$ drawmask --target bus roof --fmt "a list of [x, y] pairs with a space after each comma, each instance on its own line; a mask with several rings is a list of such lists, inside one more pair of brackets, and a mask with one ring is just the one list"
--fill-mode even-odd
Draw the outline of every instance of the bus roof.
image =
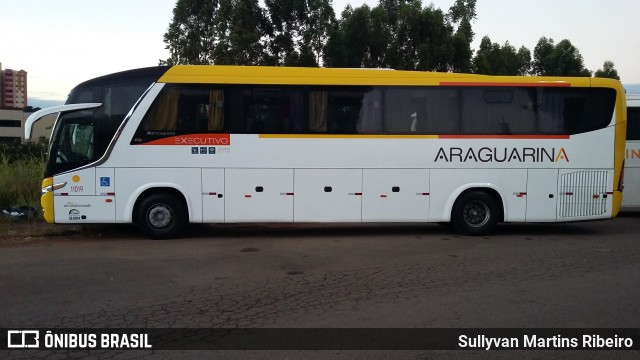
[[88, 80], [76, 86], [72, 91], [88, 87], [122, 83], [146, 79], [152, 82], [169, 83], [232, 84], [291, 85], [360, 85], [367, 86], [376, 85], [409, 86], [427, 85], [434, 86], [485, 86], [578, 87], [611, 87], [622, 91], [622, 87], [618, 80], [599, 78], [573, 77], [502, 76], [437, 72], [395, 70], [389, 69], [337, 68], [285, 67], [259, 66], [201, 65], [176, 65], [141, 68], [115, 73]]
[[169, 70], [172, 66], [154, 66], [123, 71], [106, 75], [91, 79], [77, 85], [76, 87], [90, 87], [96, 85], [101, 86], [118, 83], [125, 83], [142, 78], [153, 78], [158, 79]]
[[[457, 85], [524, 86], [533, 86], [588, 87], [592, 86], [591, 78], [579, 77], [542, 77], [520, 76], [492, 76], [473, 74], [450, 73], [394, 70], [390, 71], [381, 71], [373, 69], [317, 68], [293, 67], [246, 66], [207, 65], [174, 65], [158, 80], [164, 83], [204, 83], [237, 84], [292, 85], [395, 85], [399, 86], [422, 85], [446, 85], [453, 86]], [[595, 86], [607, 86], [616, 87], [614, 84], [603, 84]]]

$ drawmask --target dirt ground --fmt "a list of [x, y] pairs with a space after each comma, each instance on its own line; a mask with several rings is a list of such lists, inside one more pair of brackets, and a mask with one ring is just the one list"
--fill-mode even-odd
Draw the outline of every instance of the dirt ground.
[[107, 225], [77, 225], [49, 224], [42, 219], [19, 220], [9, 219], [0, 219], [0, 246], [21, 245], [31, 242], [47, 238], [70, 238], [79, 237], [88, 238], [95, 237], [99, 238], [104, 236], [115, 237], [123, 235], [131, 235], [136, 232], [136, 228], [132, 225], [115, 225], [111, 224]]

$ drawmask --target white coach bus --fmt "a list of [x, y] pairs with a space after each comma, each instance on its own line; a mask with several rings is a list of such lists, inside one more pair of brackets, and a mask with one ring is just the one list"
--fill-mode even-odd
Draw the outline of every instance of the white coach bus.
[[188, 223], [301, 222], [451, 222], [464, 234], [487, 234], [500, 222], [563, 222], [615, 218], [621, 207], [626, 124], [625, 93], [619, 81], [592, 78], [494, 77], [464, 74], [348, 69], [179, 65], [131, 70], [86, 81], [72, 90], [66, 105], [37, 112], [27, 120], [26, 138], [35, 120], [49, 113], [60, 112], [53, 130], [43, 184], [42, 204], [45, 218], [50, 223], [135, 223], [153, 238], [177, 237]]
[[625, 169], [625, 179], [624, 195], [622, 205], [622, 210], [627, 210], [636, 211], [640, 210], [640, 95], [627, 95], [627, 135]]

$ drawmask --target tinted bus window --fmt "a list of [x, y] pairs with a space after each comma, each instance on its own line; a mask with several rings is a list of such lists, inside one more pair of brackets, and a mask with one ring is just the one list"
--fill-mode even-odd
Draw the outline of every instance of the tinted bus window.
[[312, 133], [357, 134], [374, 134], [382, 132], [381, 89], [368, 87], [344, 87], [340, 88], [314, 88], [308, 92], [308, 131]]
[[609, 125], [612, 119], [616, 95], [614, 89], [592, 88], [571, 89], [567, 88], [540, 88], [538, 94], [539, 131], [544, 134], [578, 134], [603, 128]]
[[460, 132], [460, 113], [459, 90], [450, 88], [390, 88], [385, 90], [384, 125], [385, 133], [398, 134], [454, 134]]
[[231, 90], [231, 113], [233, 118], [230, 131], [234, 133], [298, 133], [303, 131], [303, 107], [304, 106], [302, 89], [298, 87], [236, 87]]
[[136, 133], [133, 143], [139, 143], [169, 136], [197, 133], [223, 132], [225, 126], [224, 105], [224, 92], [221, 88], [196, 85], [187, 86], [179, 85], [166, 85], [149, 109]]
[[535, 88], [513, 88], [509, 87], [501, 88], [462, 88], [462, 134], [532, 134], [536, 132], [536, 105]]
[[628, 107], [627, 110], [627, 140], [640, 140], [640, 107]]

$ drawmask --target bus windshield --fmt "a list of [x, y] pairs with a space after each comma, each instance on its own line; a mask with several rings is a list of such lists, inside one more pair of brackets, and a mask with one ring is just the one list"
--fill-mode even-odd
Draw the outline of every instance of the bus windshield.
[[49, 150], [50, 158], [48, 167], [53, 167], [58, 171], [63, 171], [85, 165], [97, 160], [96, 155], [100, 156], [100, 151], [96, 151], [95, 143], [96, 141], [95, 134], [94, 115], [96, 110], [91, 111], [84, 111], [79, 113], [67, 114], [59, 119], [53, 131]]
[[133, 74], [129, 71], [122, 72], [91, 80], [81, 84], [72, 90], [66, 104], [101, 103], [100, 108], [62, 114], [56, 121], [49, 146], [49, 157], [45, 170], [45, 176], [50, 176], [95, 162], [101, 158], [107, 150], [109, 144], [129, 111], [150, 85], [157, 80], [158, 74], [165, 71], [166, 67], [155, 67], [140, 70]]

